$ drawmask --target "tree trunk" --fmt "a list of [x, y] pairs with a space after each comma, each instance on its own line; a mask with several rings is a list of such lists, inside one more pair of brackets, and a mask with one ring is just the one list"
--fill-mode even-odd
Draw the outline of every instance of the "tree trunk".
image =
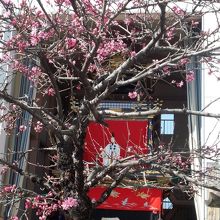
[[60, 178], [62, 193], [61, 197], [65, 198], [70, 197], [76, 198], [78, 202], [78, 206], [69, 210], [65, 219], [74, 220], [90, 220], [92, 211], [92, 204], [90, 199], [87, 195], [87, 189], [85, 188], [84, 169], [84, 164], [83, 160], [84, 152], [84, 144], [86, 125], [85, 125], [75, 133], [78, 134], [74, 137], [68, 137], [68, 139], [62, 142], [59, 147], [59, 156], [58, 167], [61, 171]]

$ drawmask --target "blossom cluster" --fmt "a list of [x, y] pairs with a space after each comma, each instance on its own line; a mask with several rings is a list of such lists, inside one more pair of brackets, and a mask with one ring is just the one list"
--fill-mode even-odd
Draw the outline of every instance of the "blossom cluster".
[[7, 171], [9, 168], [7, 165], [5, 165], [1, 167], [0, 170], [0, 175], [4, 175]]
[[14, 216], [9, 219], [11, 220], [18, 220], [20, 219], [16, 216]]
[[1, 190], [1, 192], [7, 193], [11, 193], [15, 192], [16, 188], [16, 186], [14, 185], [10, 185], [8, 186], [4, 186]]
[[2, 116], [0, 117], [0, 121], [3, 122], [4, 122], [4, 129], [7, 134], [11, 134], [14, 130], [16, 127], [16, 120], [21, 117], [21, 111], [20, 107], [14, 104], [12, 104], [7, 107], [6, 105], [1, 105], [1, 110], [3, 110]]
[[103, 43], [97, 51], [97, 58], [99, 61], [103, 61], [104, 60], [115, 53], [119, 52], [123, 52], [121, 51], [125, 50], [126, 44], [121, 40], [111, 40], [111, 41], [104, 43]]
[[47, 218], [47, 216], [49, 216], [54, 212], [60, 209], [67, 211], [70, 209], [72, 209], [76, 208], [78, 204], [77, 200], [72, 197], [68, 197], [65, 199], [61, 200], [55, 199], [53, 193], [49, 192], [48, 194], [44, 196], [38, 195], [36, 197], [32, 198], [27, 198], [25, 202], [25, 209], [36, 209], [36, 215], [39, 216], [39, 220], [46, 220]]
[[129, 91], [128, 96], [130, 99], [135, 99], [137, 97], [138, 93], [135, 91], [131, 92], [130, 93]]
[[164, 164], [165, 165], [169, 164], [169, 166], [174, 168], [177, 169], [183, 170], [186, 171], [188, 170], [191, 164], [191, 159], [190, 157], [186, 159], [183, 159], [182, 155], [180, 154], [173, 154], [171, 151], [170, 153], [160, 157], [158, 161], [158, 163]]
[[54, 96], [55, 94], [55, 90], [51, 87], [47, 88], [47, 90], [45, 91], [45, 95], [46, 94], [49, 96]]
[[38, 120], [34, 127], [34, 129], [36, 133], [40, 133], [43, 129], [43, 123], [39, 121]]
[[173, 8], [173, 12], [177, 15], [183, 17], [184, 16], [186, 12], [184, 10], [177, 6], [174, 6]]
[[68, 199], [63, 200], [61, 206], [63, 209], [64, 210], [69, 210], [69, 209], [77, 206], [78, 204], [77, 200], [71, 197], [66, 198]]

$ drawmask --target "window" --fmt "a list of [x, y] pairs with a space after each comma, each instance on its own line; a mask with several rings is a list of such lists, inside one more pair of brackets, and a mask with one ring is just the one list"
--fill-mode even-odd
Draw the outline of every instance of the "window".
[[163, 135], [170, 135], [174, 134], [174, 114], [161, 114], [161, 121], [160, 134]]
[[169, 198], [168, 197], [164, 199], [163, 202], [163, 209], [172, 209], [173, 207], [173, 205]]

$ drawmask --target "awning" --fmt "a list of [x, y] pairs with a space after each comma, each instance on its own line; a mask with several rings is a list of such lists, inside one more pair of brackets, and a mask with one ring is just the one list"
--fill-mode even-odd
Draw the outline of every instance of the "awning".
[[[132, 189], [128, 188], [116, 187], [111, 193], [107, 200], [97, 207], [99, 209], [104, 209], [125, 210], [142, 211], [146, 211], [161, 212], [162, 195], [162, 191], [158, 189], [150, 188]], [[92, 201], [97, 201], [100, 197], [106, 188], [107, 187], [103, 187], [99, 187], [91, 188], [88, 194]]]

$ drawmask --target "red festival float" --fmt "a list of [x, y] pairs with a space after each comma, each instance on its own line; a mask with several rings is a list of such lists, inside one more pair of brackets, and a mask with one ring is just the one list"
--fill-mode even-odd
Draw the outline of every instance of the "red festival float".
[[[88, 128], [86, 137], [85, 150], [86, 153], [84, 158], [91, 166], [97, 164], [106, 166], [115, 160], [136, 154], [140, 155], [148, 153], [148, 129], [149, 125], [147, 120], [107, 120], [108, 127], [95, 123], [91, 123]], [[107, 200], [98, 207], [96, 219], [106, 219], [102, 217], [113, 217], [117, 216], [120, 220], [125, 219], [127, 220], [136, 217], [139, 219], [152, 219], [152, 216], [161, 212], [162, 195], [162, 191], [158, 189], [142, 187], [137, 189], [119, 186], [113, 190]], [[89, 195], [92, 200], [98, 200], [107, 186], [105, 185], [95, 187], [90, 190]]]

